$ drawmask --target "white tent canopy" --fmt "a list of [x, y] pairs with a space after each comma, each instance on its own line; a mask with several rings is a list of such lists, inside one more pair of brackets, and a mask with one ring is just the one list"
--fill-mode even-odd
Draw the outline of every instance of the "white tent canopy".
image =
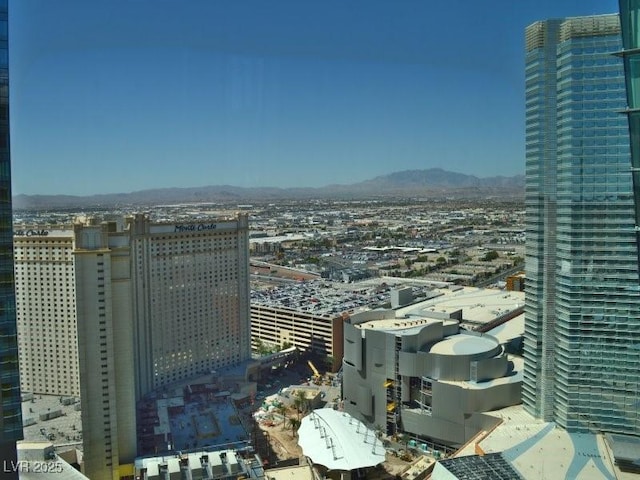
[[299, 431], [299, 442], [304, 454], [316, 464], [320, 464], [331, 470], [343, 470], [348, 471], [356, 469], [375, 466], [385, 461], [385, 450], [381, 442], [376, 436], [374, 431], [366, 427], [363, 423], [344, 412], [340, 412], [329, 408], [322, 408], [314, 411], [302, 419]]

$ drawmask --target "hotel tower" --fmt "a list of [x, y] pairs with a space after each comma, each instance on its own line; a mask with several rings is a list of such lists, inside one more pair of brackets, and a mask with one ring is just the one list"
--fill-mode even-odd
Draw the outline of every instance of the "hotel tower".
[[614, 54], [622, 49], [618, 14], [539, 21], [526, 28], [526, 254], [525, 375], [522, 400], [529, 413], [573, 431], [602, 431], [640, 435], [640, 292], [638, 286], [638, 260], [628, 130], [625, 116], [621, 114], [627, 107], [622, 59]]

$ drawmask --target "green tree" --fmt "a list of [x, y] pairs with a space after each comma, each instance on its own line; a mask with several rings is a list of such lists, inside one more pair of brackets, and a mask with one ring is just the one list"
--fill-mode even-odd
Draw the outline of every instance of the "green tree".
[[297, 431], [301, 423], [301, 421], [295, 417], [291, 417], [288, 422], [290, 429], [291, 427], [292, 432], [292, 436], [296, 436], [297, 435]]
[[276, 412], [282, 416], [283, 417], [282, 424], [282, 429], [284, 429], [287, 423], [287, 407], [282, 404], [280, 404], [280, 405], [276, 407]]
[[499, 255], [497, 251], [493, 250], [491, 250], [486, 253], [482, 259], [484, 261], [491, 261], [496, 259], [499, 258]]
[[408, 434], [402, 433], [399, 438], [400, 442], [404, 445], [404, 451], [407, 452], [408, 452], [408, 444], [410, 440], [410, 436]]
[[297, 390], [295, 396], [293, 400], [293, 404], [298, 413], [298, 417], [299, 419], [301, 414], [307, 412], [308, 403], [305, 392], [302, 390]]
[[333, 371], [334, 359], [332, 356], [327, 356], [324, 358], [324, 362], [327, 367], [327, 368], [329, 371]]
[[524, 263], [524, 258], [520, 256], [516, 256], [512, 258], [512, 261], [514, 266], [519, 265]]

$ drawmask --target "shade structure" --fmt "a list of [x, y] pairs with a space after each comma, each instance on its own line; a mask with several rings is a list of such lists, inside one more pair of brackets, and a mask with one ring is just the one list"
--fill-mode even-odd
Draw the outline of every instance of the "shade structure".
[[302, 419], [299, 431], [299, 443], [305, 455], [311, 459], [313, 463], [322, 465], [331, 470], [343, 470], [348, 471], [356, 469], [375, 466], [385, 461], [385, 450], [381, 442], [376, 436], [374, 431], [366, 427], [363, 423], [344, 412], [340, 412], [329, 408], [315, 410]]

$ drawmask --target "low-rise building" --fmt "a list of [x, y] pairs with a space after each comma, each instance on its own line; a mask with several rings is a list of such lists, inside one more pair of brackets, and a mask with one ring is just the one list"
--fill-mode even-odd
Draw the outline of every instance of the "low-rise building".
[[381, 291], [379, 287], [374, 285], [358, 286], [337, 284], [326, 281], [311, 281], [298, 283], [270, 290], [255, 291], [251, 292], [251, 326], [252, 342], [281, 347], [294, 346], [302, 351], [311, 352], [321, 356], [331, 358], [333, 370], [337, 370], [341, 364], [343, 353], [343, 326], [345, 314], [362, 309], [367, 309], [389, 301], [389, 294]]
[[487, 411], [519, 403], [522, 383], [522, 358], [507, 355], [499, 340], [492, 336], [460, 329], [459, 320], [428, 318], [421, 309], [419, 314], [398, 313], [393, 310], [374, 310], [352, 315], [344, 327], [343, 392], [344, 410], [371, 425], [376, 425], [390, 435], [404, 433], [442, 445], [461, 446], [480, 430], [491, 428], [496, 422], [495, 418], [482, 414]]
[[197, 452], [165, 456], [140, 458], [135, 460], [135, 478], [142, 480], [158, 480], [178, 478], [207, 479], [252, 479], [259, 480], [265, 478], [262, 462], [257, 455], [231, 450], [204, 450]]
[[69, 480], [88, 480], [88, 477], [81, 473], [78, 469], [81, 456], [77, 451], [69, 452], [64, 456], [58, 455], [53, 444], [45, 441], [22, 441], [17, 443], [17, 461], [14, 465], [7, 462], [3, 465], [3, 471], [4, 475], [12, 472], [17, 473], [20, 480], [36, 480], [44, 478], [50, 479]]

